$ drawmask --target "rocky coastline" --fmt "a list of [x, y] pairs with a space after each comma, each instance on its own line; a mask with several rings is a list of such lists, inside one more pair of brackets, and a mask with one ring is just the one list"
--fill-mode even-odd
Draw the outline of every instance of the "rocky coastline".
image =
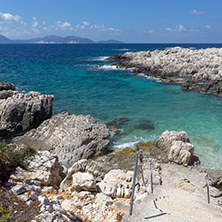
[[127, 52], [124, 54], [114, 55], [106, 59], [106, 61], [116, 61], [115, 66], [120, 69], [127, 68], [133, 68], [133, 73], [142, 73], [146, 75], [161, 79], [163, 81], [169, 83], [176, 83], [181, 84], [183, 90], [196, 90], [200, 92], [209, 93], [213, 93], [218, 96], [222, 98], [222, 48], [209, 48], [205, 49], [195, 50], [188, 48], [182, 48], [178, 49], [174, 48], [173, 49], [157, 50], [153, 51], [131, 52]]
[[[77, 221], [144, 221], [148, 220], [153, 221], [220, 221], [222, 216], [222, 170], [216, 170], [208, 169], [201, 165], [199, 158], [195, 154], [195, 150], [186, 132], [165, 131], [156, 142], [139, 143], [134, 149], [128, 148], [108, 154], [109, 138], [109, 126], [128, 119], [117, 119], [107, 125], [97, 122], [92, 116], [72, 115], [65, 112], [52, 116], [52, 108], [53, 96], [44, 95], [34, 92], [23, 94], [15, 90], [14, 85], [6, 82], [0, 82], [0, 107], [1, 127], [0, 136], [5, 139], [14, 137], [4, 148], [1, 143], [0, 172], [4, 168], [8, 173], [7, 181], [0, 178], [0, 205], [5, 209], [11, 209], [13, 218], [19, 221], [45, 222], [56, 221], [60, 222]], [[26, 158], [24, 162], [27, 168], [18, 166], [13, 170], [7, 168], [9, 161], [7, 150], [26, 150], [30, 147], [36, 150], [36, 154]], [[132, 185], [135, 155], [138, 150], [144, 151], [139, 159], [137, 173], [133, 215], [129, 217], [130, 201], [132, 193]], [[209, 178], [211, 203], [207, 204], [206, 187], [206, 174]], [[146, 186], [152, 170], [153, 178], [153, 194], [150, 185]], [[105, 155], [102, 161], [92, 159], [100, 155]]]

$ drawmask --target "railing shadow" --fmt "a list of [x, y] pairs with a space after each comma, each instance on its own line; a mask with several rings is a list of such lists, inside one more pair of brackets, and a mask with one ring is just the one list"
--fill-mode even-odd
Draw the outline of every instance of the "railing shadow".
[[151, 219], [159, 217], [167, 214], [168, 213], [161, 213], [159, 214], [147, 217], [143, 218], [146, 219]]

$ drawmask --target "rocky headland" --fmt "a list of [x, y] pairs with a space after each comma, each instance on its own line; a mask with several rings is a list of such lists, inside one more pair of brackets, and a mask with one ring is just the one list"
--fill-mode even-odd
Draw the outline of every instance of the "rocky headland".
[[[3, 81], [3, 93], [0, 101], [1, 109], [1, 133], [1, 137], [13, 136], [18, 132], [24, 135], [17, 135], [11, 140], [11, 144], [1, 145], [0, 154], [0, 175], [4, 175], [0, 180], [0, 210], [11, 209], [11, 215], [18, 221], [46, 222], [55, 221], [61, 222], [76, 221], [156, 221], [221, 221], [222, 213], [222, 171], [209, 169], [202, 166], [199, 159], [195, 154], [195, 150], [186, 132], [165, 131], [156, 142], [139, 143], [134, 149], [126, 148], [119, 151], [108, 152], [109, 140], [109, 128], [129, 121], [124, 118], [118, 118], [108, 124], [99, 123], [92, 116], [73, 115], [63, 112], [51, 117], [53, 96], [42, 95], [36, 92], [21, 94], [10, 84]], [[133, 216], [129, 215], [135, 157], [138, 150], [144, 151], [139, 159], [134, 197]], [[36, 152], [32, 155], [24, 158], [23, 163], [15, 167], [12, 162], [18, 160], [21, 155], [16, 158], [21, 152], [27, 153], [31, 148]], [[209, 178], [210, 192], [210, 204], [207, 203], [207, 187], [206, 174]], [[152, 171], [153, 193], [149, 183], [151, 171]], [[144, 126], [149, 128], [153, 125], [149, 122]], [[104, 158], [96, 159], [94, 158], [102, 154]]]
[[0, 138], [7, 138], [14, 134], [16, 134], [29, 129], [37, 126], [41, 123], [46, 119], [50, 118], [52, 114], [52, 107], [54, 96], [50, 95], [42, 95], [37, 92], [31, 92], [24, 94], [19, 92], [15, 90], [15, 86], [11, 83], [6, 83], [8, 82], [4, 81], [0, 83]]
[[124, 54], [114, 55], [106, 59], [108, 61], [117, 61], [114, 65], [121, 69], [124, 68], [133, 68], [134, 73], [143, 73], [146, 75], [158, 78], [168, 83], [177, 83], [181, 84], [184, 90], [196, 90], [201, 92], [212, 93], [216, 94], [218, 96], [222, 97], [222, 48], [209, 48], [205, 49], [195, 50], [188, 48], [183, 48], [179, 49], [173, 48], [174, 49], [157, 50], [153, 51], [131, 52], [127, 52]]

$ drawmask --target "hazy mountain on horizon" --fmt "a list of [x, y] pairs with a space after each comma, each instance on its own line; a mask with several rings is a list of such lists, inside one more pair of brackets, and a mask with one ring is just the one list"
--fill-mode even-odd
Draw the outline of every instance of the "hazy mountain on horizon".
[[0, 35], [0, 43], [10, 43], [12, 41], [6, 37], [2, 35]]
[[20, 44], [24, 43], [31, 44], [29, 43], [50, 44], [86, 44], [106, 43], [106, 44], [117, 43], [123, 43], [123, 42], [116, 40], [111, 40], [95, 42], [92, 40], [88, 38], [84, 38], [73, 36], [69, 36], [63, 37], [54, 35], [50, 35], [40, 38], [42, 37], [37, 38], [27, 39], [26, 40], [18, 39], [11, 40], [6, 37], [2, 35], [0, 35], [0, 44], [11, 44], [20, 43]]

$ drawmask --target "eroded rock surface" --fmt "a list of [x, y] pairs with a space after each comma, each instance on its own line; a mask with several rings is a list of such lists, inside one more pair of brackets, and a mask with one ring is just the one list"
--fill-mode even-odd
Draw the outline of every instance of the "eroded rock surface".
[[16, 168], [16, 172], [15, 173], [11, 175], [10, 180], [14, 182], [18, 182], [33, 181], [38, 184], [42, 186], [53, 186], [57, 190], [60, 184], [63, 179], [62, 175], [63, 171], [63, 168], [58, 161], [58, 157], [54, 155], [53, 155], [48, 151], [39, 151], [37, 154], [31, 157], [27, 160], [26, 161], [26, 165], [28, 166], [28, 170], [25, 170], [19, 167]]
[[175, 131], [165, 131], [156, 142], [156, 146], [155, 148], [151, 150], [151, 155], [162, 161], [166, 163], [170, 161], [173, 162], [184, 165], [188, 165], [190, 162], [194, 152], [194, 148], [189, 139], [186, 132], [184, 131], [177, 132]]
[[42, 95], [37, 92], [30, 92], [26, 94], [19, 93], [15, 92], [9, 90], [9, 92], [2, 91], [0, 102], [0, 137], [7, 137], [14, 133], [17, 133], [28, 129], [31, 127], [38, 125], [46, 119], [50, 118], [52, 114], [52, 105], [54, 96], [50, 95]]
[[15, 85], [6, 81], [2, 81], [1, 83], [0, 81], [0, 91], [5, 90], [15, 90]]
[[47, 150], [54, 154], [58, 155], [60, 162], [66, 166], [70, 166], [77, 161], [81, 159], [88, 158], [106, 153], [108, 148], [109, 142], [108, 138], [109, 134], [108, 129], [105, 124], [99, 123], [91, 116], [73, 115], [68, 114], [67, 112], [64, 112], [53, 116], [52, 118], [45, 121], [36, 129], [30, 131], [23, 136], [14, 138], [13, 140], [15, 143], [28, 145], [38, 150]]

